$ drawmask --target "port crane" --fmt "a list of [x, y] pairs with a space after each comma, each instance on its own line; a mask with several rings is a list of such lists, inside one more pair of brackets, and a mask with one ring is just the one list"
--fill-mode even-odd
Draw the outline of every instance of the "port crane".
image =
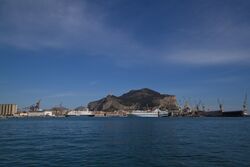
[[217, 99], [217, 103], [218, 101], [220, 111], [223, 112], [224, 111], [223, 106], [223, 105], [220, 101], [220, 99]]
[[202, 103], [201, 100], [200, 100], [198, 104], [196, 104], [195, 110], [198, 111], [200, 111], [200, 107]]
[[41, 100], [39, 100], [34, 104], [30, 106], [26, 107], [24, 108], [27, 109], [32, 112], [39, 111], [40, 107]]

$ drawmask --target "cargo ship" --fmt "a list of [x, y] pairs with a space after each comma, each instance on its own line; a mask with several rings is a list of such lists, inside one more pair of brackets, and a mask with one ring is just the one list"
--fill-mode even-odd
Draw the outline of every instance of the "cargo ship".
[[205, 111], [201, 112], [201, 116], [210, 117], [240, 117], [247, 116], [247, 115], [244, 110], [229, 111], [217, 110], [215, 111]]
[[223, 104], [219, 102], [219, 101], [218, 99], [219, 107], [221, 109], [214, 111], [206, 111], [200, 112], [201, 117], [202, 116], [209, 117], [241, 117], [248, 116], [247, 111], [247, 96], [246, 94], [245, 99], [243, 105], [243, 109], [241, 110], [228, 111], [224, 111], [223, 106]]

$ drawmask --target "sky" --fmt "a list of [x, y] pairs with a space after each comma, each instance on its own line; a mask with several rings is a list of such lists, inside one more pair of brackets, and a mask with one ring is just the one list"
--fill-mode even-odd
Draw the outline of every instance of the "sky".
[[0, 103], [15, 103], [22, 107], [28, 106], [41, 99], [42, 108], [48, 108], [60, 104], [72, 108], [82, 105], [86, 105], [91, 101], [99, 99], [109, 94], [120, 95], [132, 89], [149, 88], [165, 94], [177, 95], [178, 103], [183, 104], [187, 99], [192, 106], [200, 102], [208, 108], [213, 109], [218, 108], [217, 98], [223, 102], [225, 109], [238, 109], [242, 107], [245, 93], [249, 91], [250, 75], [250, 0], [244, 0], [135, 0], [43, 0], [0, 0]]

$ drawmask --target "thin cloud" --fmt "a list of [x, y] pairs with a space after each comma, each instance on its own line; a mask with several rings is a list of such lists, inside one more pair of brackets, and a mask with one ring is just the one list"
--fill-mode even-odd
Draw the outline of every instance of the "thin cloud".
[[237, 76], [231, 76], [229, 77], [224, 77], [214, 78], [207, 80], [203, 81], [206, 83], [213, 83], [218, 84], [218, 83], [222, 84], [226, 84], [231, 83], [239, 82], [240, 79], [242, 81], [244, 78]]
[[106, 14], [92, 12], [85, 1], [78, 2], [66, 3], [68, 1], [39, 1], [35, 3], [31, 1], [6, 1], [2, 10], [5, 15], [2, 18], [2, 31], [0, 32], [1, 36], [0, 42], [12, 46], [19, 48], [31, 50], [35, 50], [51, 48], [54, 49], [73, 49], [82, 50], [91, 55], [101, 55], [121, 57], [131, 55], [131, 54], [135, 56], [145, 55], [148, 49], [144, 48], [126, 33], [114, 28], [108, 26], [104, 21], [104, 15]]
[[[89, 55], [110, 57], [118, 66], [125, 67], [129, 67], [133, 64], [153, 64], [168, 63], [194, 65], [224, 65], [238, 63], [245, 63], [249, 64], [249, 51], [245, 45], [249, 43], [250, 32], [250, 28], [249, 24], [237, 24], [234, 18], [225, 15], [218, 19], [213, 19], [219, 17], [218, 13], [214, 11], [215, 14], [211, 17], [205, 16], [203, 20], [209, 20], [201, 26], [193, 27], [188, 27], [184, 29], [176, 36], [171, 37], [174, 43], [166, 42], [166, 47], [161, 47], [157, 48], [145, 46], [131, 34], [124, 29], [120, 29], [109, 24], [105, 20], [107, 14], [92, 10], [91, 6], [88, 1], [75, 1], [71, 2], [62, 0], [48, 1], [50, 0], [39, 1], [28, 0], [24, 1], [3, 1], [0, 9], [2, 14], [0, 17], [1, 21], [0, 26], [0, 43], [6, 45], [22, 49], [39, 51], [47, 49], [66, 50], [70, 50], [73, 56], [75, 50], [84, 52]], [[237, 47], [232, 51], [231, 47]], [[181, 37], [184, 33], [186, 37]]]
[[183, 64], [200, 65], [224, 65], [238, 63], [249, 63], [250, 61], [250, 55], [247, 53], [240, 51], [239, 52], [235, 51], [229, 52], [231, 51], [219, 51], [201, 50], [189, 50], [185, 51], [180, 51], [172, 54], [167, 57], [167, 61], [171, 61], [171, 62]]

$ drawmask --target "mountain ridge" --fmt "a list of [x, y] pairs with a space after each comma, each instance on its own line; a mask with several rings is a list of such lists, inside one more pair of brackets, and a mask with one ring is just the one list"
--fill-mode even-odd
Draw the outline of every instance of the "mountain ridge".
[[148, 88], [142, 88], [144, 89], [132, 90], [128, 91], [130, 92], [125, 93], [120, 96], [109, 95], [99, 100], [93, 101], [88, 104], [88, 108], [92, 111], [116, 111], [123, 110], [127, 111], [136, 110], [143, 110], [154, 109], [158, 108], [166, 110], [174, 110], [178, 108], [175, 95], [162, 94], [156, 91], [152, 90]]

